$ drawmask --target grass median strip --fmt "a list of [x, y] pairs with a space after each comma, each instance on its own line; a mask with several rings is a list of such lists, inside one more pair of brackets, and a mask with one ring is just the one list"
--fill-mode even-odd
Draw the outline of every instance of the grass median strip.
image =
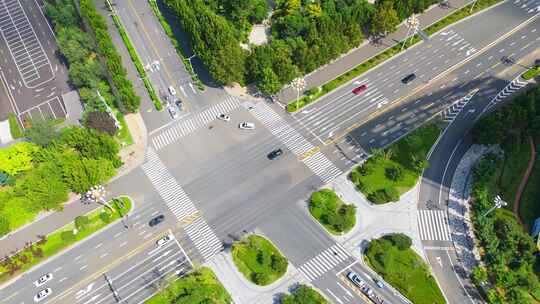
[[118, 16], [113, 11], [112, 19], [119, 32], [120, 35], [129, 53], [131, 59], [135, 66], [137, 71], [142, 79], [145, 87], [154, 105], [157, 110], [162, 110], [162, 105], [156, 93], [154, 88], [148, 78], [146, 72], [138, 55], [121, 21]]
[[178, 56], [182, 59], [183, 63], [195, 84], [200, 91], [204, 91], [205, 87], [202, 82], [198, 76], [194, 71], [193, 67], [190, 61], [187, 57], [183, 52], [182, 48], [175, 36], [172, 29], [167, 21], [162, 14], [157, 4], [156, 0], [148, 0], [149, 4], [159, 21], [174, 47], [176, 51]]
[[5, 258], [0, 262], [0, 283], [9, 280], [26, 271], [72, 245], [84, 239], [114, 222], [130, 211], [132, 207], [132, 201], [126, 197], [121, 197], [108, 202], [112, 209], [111, 211], [108, 207], [102, 207], [83, 216], [79, 216], [72, 222], [50, 234], [42, 237], [37, 243], [30, 244], [20, 251], [13, 255]]
[[270, 284], [274, 282], [284, 275], [288, 266], [288, 262], [273, 244], [264, 237], [256, 235], [250, 235], [249, 237], [233, 244], [232, 251], [233, 260], [238, 269], [247, 279], [256, 284], [262, 286]]
[[354, 227], [356, 222], [355, 211], [356, 209], [354, 205], [350, 204], [345, 204], [338, 196], [335, 192], [329, 189], [321, 189], [321, 190], [313, 193], [310, 200], [309, 209], [312, 216], [316, 219], [332, 234], [339, 235], [348, 232]]
[[528, 80], [532, 79], [537, 76], [540, 75], [540, 66], [532, 68], [525, 72], [522, 76], [523, 79]]
[[410, 247], [412, 242], [410, 238], [403, 234], [390, 234], [378, 239], [372, 240], [366, 252], [366, 261], [370, 267], [380, 275], [389, 283], [397, 289], [407, 298], [415, 304], [442, 304], [446, 302], [441, 292], [426, 263]]
[[[316, 101], [323, 96], [353, 79], [375, 67], [419, 42], [421, 39], [417, 34], [407, 41], [405, 46], [401, 48], [405, 41], [402, 41], [363, 62], [352, 69], [334, 79], [326, 83], [319, 88], [314, 88], [308, 91], [306, 95], [288, 104], [286, 108], [288, 112], [294, 112]], [[432, 35], [443, 28], [498, 3], [503, 0], [478, 0], [471, 12], [471, 4], [467, 5], [435, 23], [423, 30], [429, 35]]]
[[212, 270], [206, 267], [202, 267], [196, 271], [182, 278], [169, 282], [168, 286], [160, 292], [145, 302], [145, 304], [161, 304], [184, 303], [202, 303], [225, 304], [233, 303], [231, 298], [221, 283], [216, 277]]
[[414, 186], [422, 172], [429, 164], [427, 161], [427, 153], [435, 142], [440, 133], [439, 127], [433, 123], [428, 123], [396, 142], [386, 149], [376, 149], [372, 150], [373, 156], [361, 165], [356, 167], [351, 171], [350, 178], [357, 188], [360, 191], [372, 202], [376, 204], [382, 204], [399, 200], [400, 196]]

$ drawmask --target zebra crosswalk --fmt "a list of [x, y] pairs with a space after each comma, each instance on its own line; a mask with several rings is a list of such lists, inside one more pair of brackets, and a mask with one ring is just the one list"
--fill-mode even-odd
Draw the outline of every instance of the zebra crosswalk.
[[223, 248], [222, 242], [220, 241], [207, 223], [202, 217], [199, 217], [191, 223], [185, 226], [184, 229], [186, 233], [193, 242], [195, 246], [199, 251], [203, 258], [207, 261], [220, 252]]
[[151, 138], [151, 142], [153, 147], [156, 151], [161, 149], [196, 130], [201, 127], [216, 119], [219, 114], [228, 113], [237, 108], [241, 104], [238, 98], [231, 96], [227, 96], [223, 102], [212, 106], [188, 118], [175, 123]]
[[297, 269], [310, 281], [315, 280], [330, 270], [334, 268], [343, 262], [348, 260], [348, 259], [352, 258], [350, 254], [340, 244], [336, 244], [325, 250], [309, 260]]
[[[251, 113], [277, 138], [291, 151], [297, 156], [300, 157], [315, 147], [308, 141], [297, 131], [293, 128], [281, 117], [267, 105], [263, 103], [257, 103], [255, 106], [251, 107]], [[341, 174], [343, 172], [338, 168], [321, 152], [318, 152], [302, 160], [311, 171], [317, 175], [325, 184]]]
[[160, 159], [156, 152], [150, 147], [147, 152], [147, 162], [142, 165], [143, 170], [160, 196], [165, 202], [172, 214], [180, 221], [187, 219], [196, 218], [184, 227], [185, 232], [193, 242], [205, 260], [209, 259], [222, 250], [222, 244], [203, 218], [199, 216], [199, 212], [193, 203], [182, 188], [168, 170]]
[[442, 210], [418, 210], [418, 222], [421, 240], [442, 241], [451, 241], [448, 218], [446, 212]]

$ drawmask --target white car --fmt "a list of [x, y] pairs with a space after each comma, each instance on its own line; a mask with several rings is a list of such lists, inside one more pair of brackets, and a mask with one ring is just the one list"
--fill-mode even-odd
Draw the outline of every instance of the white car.
[[168, 109], [169, 113], [173, 119], [179, 118], [178, 117], [178, 113], [173, 106], [168, 106]]
[[39, 302], [47, 297], [52, 293], [52, 289], [51, 288], [47, 288], [40, 291], [34, 296], [34, 300], [35, 302]]
[[176, 96], [176, 91], [173, 86], [169, 86], [168, 89], [170, 94], [174, 96], [175, 94]]
[[167, 235], [163, 237], [158, 240], [157, 240], [156, 244], [159, 248], [160, 247], [167, 243], [171, 240], [172, 240], [172, 236], [171, 235]]
[[347, 275], [347, 276], [353, 283], [359, 287], [361, 287], [365, 286], [365, 282], [360, 278], [358, 274], [352, 271], [350, 271]]
[[243, 122], [239, 124], [239, 128], [241, 129], [248, 130], [254, 130], [255, 128], [255, 124], [251, 122]]
[[217, 119], [228, 122], [229, 120], [230, 122], [231, 117], [229, 115], [221, 113], [221, 115], [220, 113], [217, 117]]
[[37, 280], [34, 283], [35, 286], [38, 287], [42, 286], [44, 284], [52, 279], [53, 277], [52, 273], [46, 273], [48, 274], [43, 275]]

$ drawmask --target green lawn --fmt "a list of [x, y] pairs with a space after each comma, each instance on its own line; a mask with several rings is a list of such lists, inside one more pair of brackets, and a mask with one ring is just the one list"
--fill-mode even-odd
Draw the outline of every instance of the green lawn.
[[389, 147], [385, 150], [372, 151], [374, 155], [363, 164], [353, 169], [351, 173], [350, 178], [360, 191], [373, 203], [380, 204], [398, 200], [401, 195], [412, 188], [416, 183], [422, 171], [427, 165], [426, 157], [429, 150], [436, 140], [440, 133], [439, 127], [433, 123], [429, 123], [414, 131]]
[[19, 124], [15, 115], [15, 114], [10, 113], [8, 116], [8, 120], [10, 129], [11, 136], [15, 139], [16, 139], [20, 138], [24, 136], [23, 132]]
[[335, 192], [329, 189], [323, 189], [313, 193], [310, 200], [309, 209], [312, 216], [316, 219], [330, 232], [337, 235], [348, 232], [354, 227], [356, 222], [355, 209], [356, 209], [354, 205], [346, 204], [339, 198]]
[[366, 259], [370, 267], [383, 277], [387, 282], [399, 290], [401, 293], [415, 304], [441, 304], [446, 302], [435, 280], [432, 276], [425, 262], [410, 248], [401, 250], [389, 240], [384, 238], [372, 240], [366, 252]]
[[283, 304], [327, 304], [328, 302], [324, 297], [311, 287], [306, 285], [300, 285], [289, 295], [284, 295], [281, 299], [280, 303]]
[[540, 67], [534, 67], [536, 68], [532, 68], [525, 72], [522, 76], [525, 80], [529, 80], [535, 77], [540, 74]]
[[232, 303], [232, 299], [223, 286], [215, 276], [211, 269], [204, 267], [188, 275], [169, 284], [169, 286], [145, 302], [147, 304], [204, 304], [227, 304]]
[[252, 282], [258, 285], [267, 285], [272, 283], [284, 275], [287, 269], [288, 262], [273, 244], [262, 236], [252, 235], [246, 239], [234, 243], [232, 249], [232, 254], [234, 262], [240, 272], [248, 279]]
[[498, 182], [498, 192], [502, 194], [503, 199], [508, 202], [508, 209], [512, 210], [516, 192], [518, 188], [528, 164], [531, 155], [530, 152], [530, 145], [528, 141], [524, 141], [523, 143], [516, 144], [512, 150], [506, 152], [505, 159], [499, 162], [501, 166], [500, 174]]
[[[36, 243], [30, 248], [26, 248], [8, 259], [8, 261], [4, 260], [0, 265], [0, 283], [8, 280], [24, 272], [43, 261], [51, 257], [70, 246], [100, 230], [111, 223], [117, 220], [131, 209], [132, 203], [127, 197], [122, 197], [115, 201], [111, 202], [115, 210], [112, 212], [104, 207], [98, 209], [86, 215], [88, 222], [85, 228], [80, 230], [75, 234], [72, 233], [75, 227], [75, 223], [73, 222], [46, 236], [46, 241]], [[101, 215], [103, 213], [107, 214], [107, 216]], [[123, 202], [124, 206], [120, 206]]]

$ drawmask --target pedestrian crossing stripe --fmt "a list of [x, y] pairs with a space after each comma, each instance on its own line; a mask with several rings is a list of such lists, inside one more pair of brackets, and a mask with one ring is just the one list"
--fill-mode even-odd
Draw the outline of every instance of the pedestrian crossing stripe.
[[222, 114], [229, 113], [241, 105], [237, 97], [227, 96], [225, 100], [202, 111], [189, 118], [176, 122], [163, 131], [151, 138], [152, 147], [157, 151], [177, 141], [177, 140], [190, 134], [199, 128], [206, 125], [212, 121], [217, 119], [218, 114]]
[[305, 163], [307, 167], [325, 183], [329, 182], [343, 172], [333, 164], [323, 153], [319, 151], [297, 131], [293, 128], [280, 116], [267, 105], [263, 103], [258, 103], [251, 109], [251, 113], [277, 138], [291, 151]]
[[340, 244], [336, 244], [320, 253], [306, 262], [300, 267], [298, 269], [310, 282], [320, 277], [327, 272], [352, 257]]
[[451, 237], [449, 229], [449, 224], [447, 215], [446, 211], [438, 210], [418, 210], [418, 214], [419, 216], [418, 221], [420, 236], [421, 240], [444, 241], [451, 241]]
[[514, 79], [503, 89], [492, 99], [486, 108], [486, 110], [488, 110], [496, 105], [496, 104], [504, 99], [516, 91], [524, 87], [529, 83], [526, 81], [520, 80], [521, 76], [519, 76]]
[[165, 202], [167, 206], [179, 222], [183, 222], [185, 232], [195, 245], [203, 258], [207, 261], [223, 249], [222, 243], [217, 237], [198, 211], [193, 203], [182, 188], [175, 179], [169, 172], [155, 151], [150, 147], [147, 152], [147, 162], [142, 165], [143, 170], [160, 196]]

